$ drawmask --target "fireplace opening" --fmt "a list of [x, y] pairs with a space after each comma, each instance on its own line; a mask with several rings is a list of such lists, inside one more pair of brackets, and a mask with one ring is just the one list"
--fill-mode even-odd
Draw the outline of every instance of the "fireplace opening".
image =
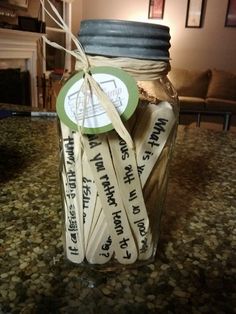
[[0, 69], [0, 103], [15, 104], [20, 105], [31, 106], [31, 92], [30, 79], [30, 75], [29, 71], [23, 71], [19, 68], [14, 69], [10, 68], [6, 69]]

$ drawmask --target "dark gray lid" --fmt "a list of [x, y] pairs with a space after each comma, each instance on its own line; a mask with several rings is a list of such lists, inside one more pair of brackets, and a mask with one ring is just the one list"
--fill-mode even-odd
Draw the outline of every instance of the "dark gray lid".
[[169, 60], [170, 36], [169, 31], [169, 27], [161, 25], [148, 23], [117, 20], [83, 20], [80, 26], [79, 39], [86, 53], [92, 55], [98, 55], [110, 57], [127, 57], [154, 60]]

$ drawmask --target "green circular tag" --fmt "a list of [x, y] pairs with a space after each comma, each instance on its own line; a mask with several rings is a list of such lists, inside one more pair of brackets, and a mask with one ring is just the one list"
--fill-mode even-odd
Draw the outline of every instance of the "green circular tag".
[[[113, 126], [102, 105], [92, 89], [88, 86], [86, 90], [83, 85], [84, 81], [83, 72], [79, 72], [68, 80], [62, 88], [59, 93], [56, 106], [58, 115], [62, 122], [70, 128], [74, 130], [78, 130], [78, 126], [83, 128], [83, 132], [86, 134], [96, 134], [106, 132], [113, 129]], [[126, 121], [132, 116], [137, 106], [139, 98], [137, 84], [133, 77], [124, 71], [118, 68], [108, 67], [93, 67], [90, 71], [93, 78], [100, 86], [110, 99], [112, 103], [116, 108], [122, 119]]]

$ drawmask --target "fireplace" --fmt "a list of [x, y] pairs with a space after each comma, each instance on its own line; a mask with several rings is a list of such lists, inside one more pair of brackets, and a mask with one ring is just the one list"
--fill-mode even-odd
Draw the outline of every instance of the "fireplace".
[[[28, 77], [31, 99], [29, 105], [33, 107], [38, 107], [37, 86], [37, 42], [42, 34], [33, 32], [22, 31], [18, 30], [6, 29], [0, 29], [0, 63], [4, 62], [4, 63], [8, 62], [11, 69], [14, 62], [20, 62], [21, 64], [20, 68], [22, 73], [18, 75], [22, 77], [25, 76], [24, 81], [27, 87], [27, 77]], [[6, 66], [3, 67], [6, 69]], [[24, 85], [24, 83], [21, 84]]]
[[29, 71], [21, 71], [20, 68], [8, 68], [6, 69], [0, 69], [0, 103], [13, 104], [28, 106], [30, 106], [32, 102], [31, 101], [31, 93], [30, 76]]

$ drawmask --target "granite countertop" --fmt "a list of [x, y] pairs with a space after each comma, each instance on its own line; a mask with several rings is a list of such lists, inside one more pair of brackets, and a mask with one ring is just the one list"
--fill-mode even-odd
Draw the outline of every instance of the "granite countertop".
[[179, 127], [174, 156], [172, 163], [165, 211], [163, 216], [161, 237], [155, 262], [147, 266], [115, 272], [98, 272], [93, 269], [69, 264], [64, 257], [61, 238], [62, 222], [62, 214], [58, 172], [58, 147], [57, 124], [55, 119], [13, 117], [0, 120], [0, 206], [1, 210], [0, 229], [0, 313], [40, 314], [45, 313], [78, 313], [82, 314], [99, 313], [170, 313], [217, 313], [236, 313], [236, 222], [235, 218], [236, 208], [236, 139], [235, 134], [200, 129]]

